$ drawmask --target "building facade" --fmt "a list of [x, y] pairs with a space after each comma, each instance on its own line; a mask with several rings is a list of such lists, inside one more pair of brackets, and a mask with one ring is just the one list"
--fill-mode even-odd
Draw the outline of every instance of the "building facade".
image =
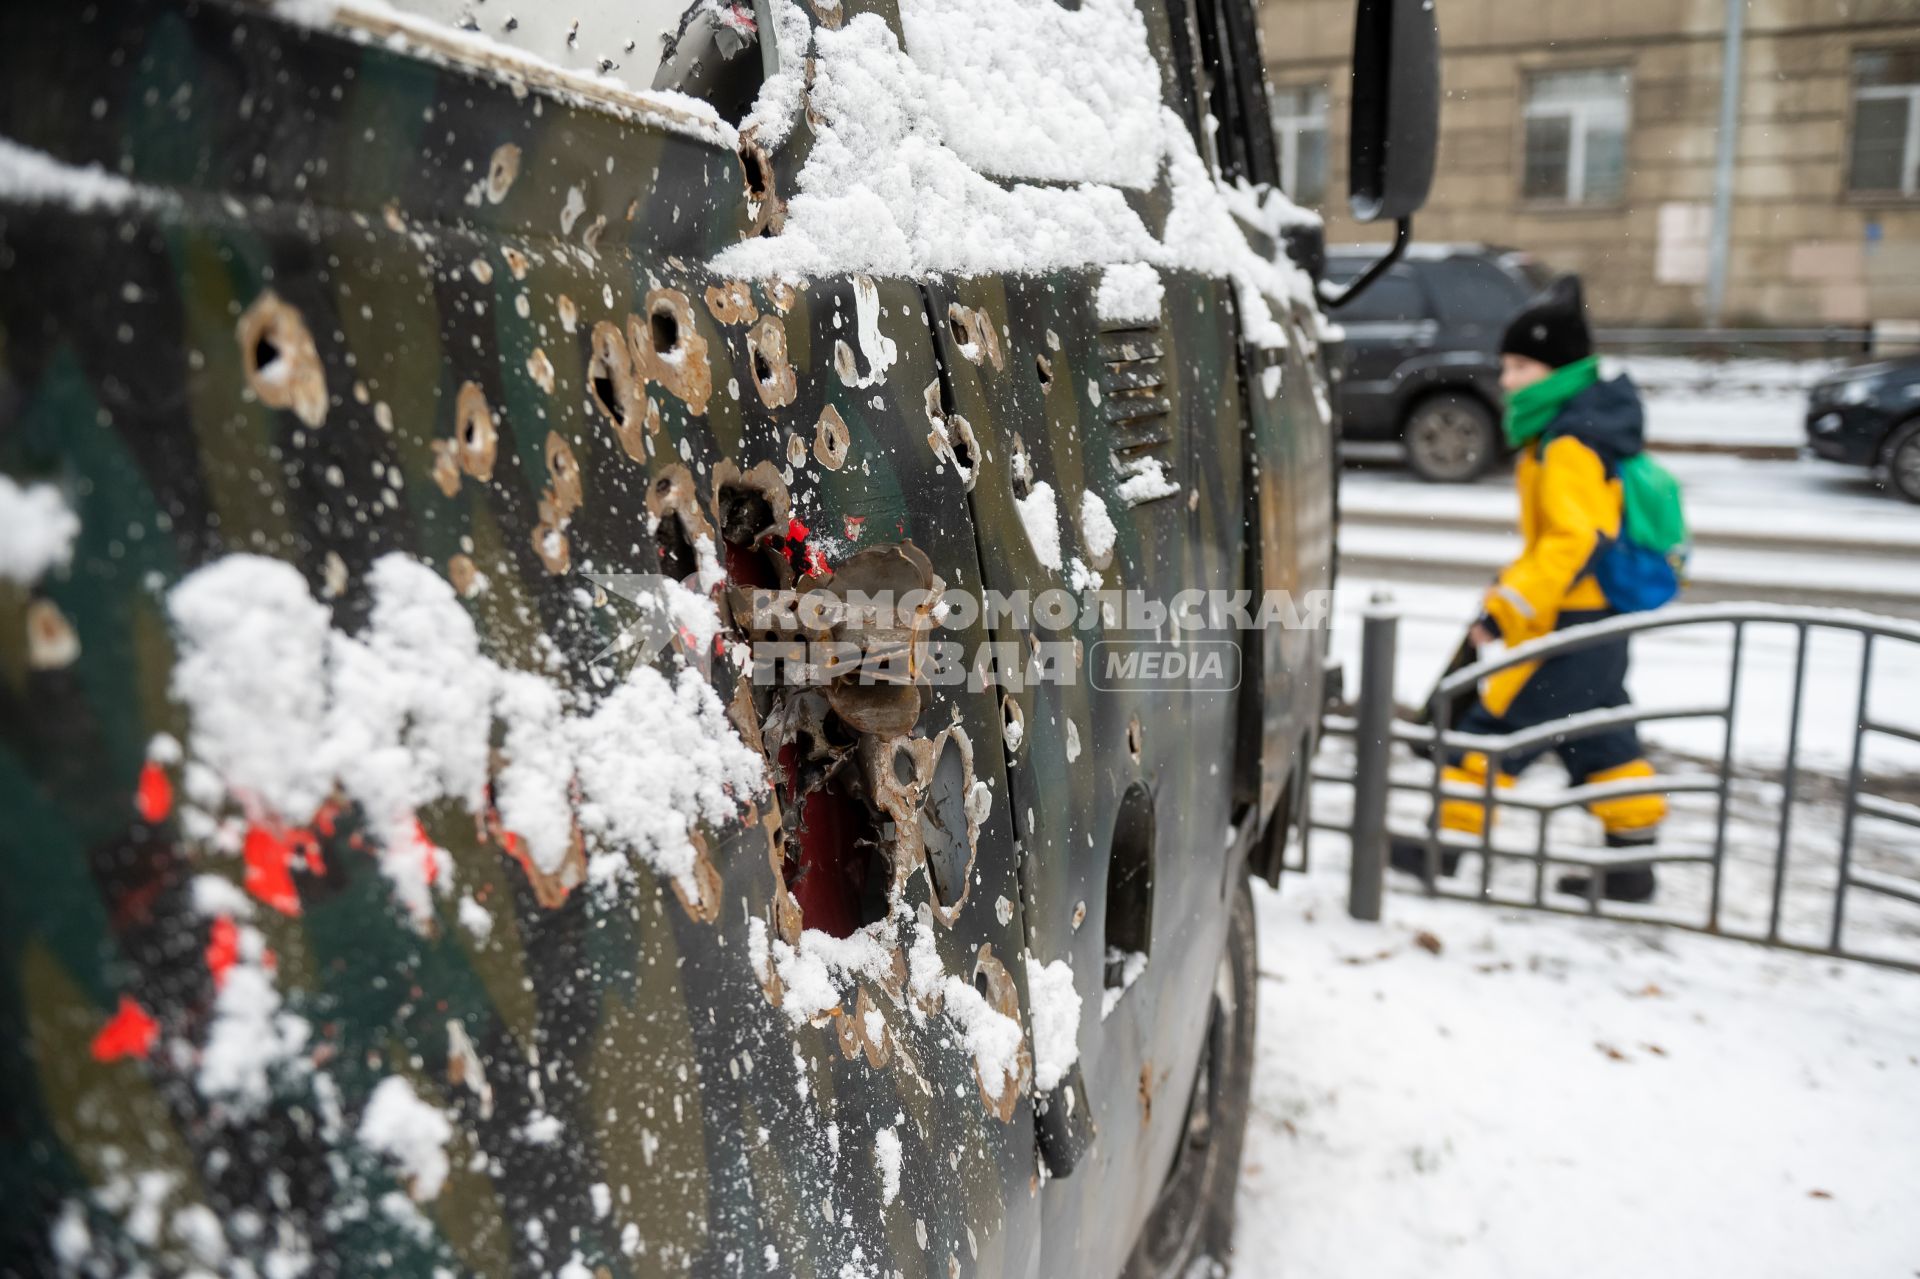
[[[1728, 0], [1435, 0], [1443, 54], [1440, 147], [1432, 199], [1414, 223], [1421, 240], [1482, 241], [1528, 250], [1555, 268], [1581, 272], [1598, 321], [1617, 326], [1692, 326], [1706, 322]], [[1920, 0], [1746, 0], [1722, 324], [1797, 328], [1874, 323], [1896, 327], [1920, 319]], [[1345, 215], [1347, 86], [1354, 0], [1263, 0], [1262, 25], [1284, 181], [1297, 198], [1327, 215], [1329, 243], [1381, 239], [1384, 229], [1360, 226]]]

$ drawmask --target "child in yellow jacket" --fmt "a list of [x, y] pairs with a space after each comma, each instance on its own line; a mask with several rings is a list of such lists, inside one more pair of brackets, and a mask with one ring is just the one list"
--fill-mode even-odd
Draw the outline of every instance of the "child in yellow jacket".
[[[1476, 647], [1499, 639], [1512, 646], [1614, 613], [1592, 571], [1595, 560], [1620, 535], [1623, 510], [1618, 465], [1644, 448], [1644, 416], [1638, 393], [1626, 376], [1601, 380], [1577, 278], [1563, 276], [1513, 320], [1502, 339], [1502, 385], [1509, 398], [1504, 426], [1514, 458], [1524, 549], [1490, 587], [1471, 637]], [[1624, 637], [1503, 670], [1486, 681], [1477, 703], [1455, 727], [1466, 733], [1505, 734], [1577, 713], [1627, 705], [1628, 640]], [[1654, 776], [1631, 724], [1552, 742], [1574, 785], [1627, 782]], [[1667, 803], [1657, 792], [1595, 798], [1587, 807], [1601, 822], [1610, 848], [1642, 848], [1654, 845]], [[1606, 869], [1600, 891], [1608, 898], [1643, 902], [1654, 894], [1652, 865], [1627, 861]], [[1478, 836], [1488, 816], [1478, 801], [1443, 800], [1442, 828]], [[1445, 771], [1447, 780], [1483, 789], [1489, 760], [1480, 752], [1455, 753]], [[1540, 753], [1506, 757], [1497, 784], [1506, 785]], [[1586, 876], [1566, 876], [1555, 887], [1584, 896], [1591, 886]], [[1405, 866], [1406, 851], [1396, 849], [1395, 864]]]

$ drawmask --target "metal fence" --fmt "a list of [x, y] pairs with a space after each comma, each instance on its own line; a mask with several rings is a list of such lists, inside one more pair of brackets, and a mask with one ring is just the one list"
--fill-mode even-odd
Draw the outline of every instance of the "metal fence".
[[[1875, 786], [1920, 794], [1920, 770], [1876, 778], [1866, 770], [1871, 742], [1920, 744], [1920, 724], [1894, 722], [1892, 699], [1873, 697], [1876, 655], [1896, 650], [1902, 667], [1920, 658], [1920, 624], [1859, 612], [1748, 604], [1678, 606], [1567, 629], [1448, 674], [1435, 688], [1424, 725], [1396, 715], [1393, 694], [1398, 617], [1377, 603], [1363, 621], [1360, 694], [1351, 715], [1328, 715], [1324, 736], [1353, 740], [1352, 771], [1318, 764], [1315, 782], [1351, 785], [1354, 803], [1350, 823], [1314, 819], [1312, 829], [1344, 831], [1352, 842], [1350, 909], [1357, 917], [1379, 919], [1392, 796], [1420, 795], [1426, 890], [1431, 895], [1652, 922], [1920, 971], [1920, 803], [1875, 791]], [[1603, 708], [1498, 736], [1467, 734], [1449, 727], [1461, 702], [1493, 672], [1630, 636], [1686, 628], [1731, 628], [1725, 685], [1686, 705]], [[1540, 791], [1497, 787], [1502, 760], [1626, 725], [1679, 720], [1720, 721], [1720, 753], [1688, 771]], [[1652, 793], [1706, 796], [1712, 834], [1702, 847], [1611, 850], [1554, 840], [1554, 814], [1605, 799]], [[1754, 627], [1785, 628], [1792, 642], [1792, 673], [1784, 757], [1777, 769], [1739, 768], [1742, 690]], [[1599, 886], [1606, 868], [1628, 863], [1705, 868], [1705, 891], [1686, 901], [1636, 906], [1602, 899]], [[1801, 786], [1817, 777], [1826, 790], [1840, 787], [1836, 857], [1795, 867], [1795, 817]], [[1857, 673], [1849, 695], [1808, 706], [1809, 641], [1820, 631], [1858, 635]], [[1850, 733], [1850, 761], [1843, 776], [1802, 771], [1802, 728], [1809, 711]], [[1440, 802], [1451, 797], [1480, 803], [1488, 816], [1477, 838], [1441, 831]], [[1863, 893], [1892, 906], [1901, 918], [1863, 938], [1850, 931], [1849, 908]], [[1470, 787], [1446, 781], [1434, 757], [1455, 758], [1470, 750], [1488, 755], [1485, 785]], [[1585, 872], [1590, 883], [1584, 904], [1560, 904], [1546, 894], [1550, 866]], [[1763, 836], [1746, 821], [1730, 844], [1729, 819], [1737, 790], [1758, 809], [1777, 803]], [[1725, 891], [1731, 869], [1739, 868], [1745, 885], [1770, 873], [1770, 890], [1745, 893], [1739, 917], [1729, 917]], [[1523, 846], [1495, 836], [1501, 814], [1530, 814], [1533, 838]], [[1440, 874], [1443, 853], [1479, 863], [1465, 885]], [[1886, 835], [1875, 843], [1881, 869], [1860, 864], [1860, 835], [1867, 825]], [[1790, 893], [1795, 897], [1797, 928], [1782, 928]], [[1839, 675], [1829, 654], [1819, 668], [1829, 684]], [[1920, 719], [1910, 697], [1898, 710]]]

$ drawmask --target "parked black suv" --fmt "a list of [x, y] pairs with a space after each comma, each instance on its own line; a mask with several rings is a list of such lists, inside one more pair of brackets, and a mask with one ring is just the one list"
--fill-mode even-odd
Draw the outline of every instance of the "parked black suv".
[[1813, 454], [1832, 461], [1875, 468], [1887, 486], [1909, 501], [1920, 502], [1920, 356], [1855, 366], [1822, 381], [1810, 389], [1806, 421], [1808, 445]]
[[[1426, 480], [1460, 482], [1477, 477], [1501, 457], [1498, 341], [1508, 320], [1550, 275], [1524, 253], [1481, 245], [1417, 244], [1371, 288], [1331, 313], [1346, 331], [1344, 370], [1338, 386], [1336, 406], [1343, 439], [1362, 441], [1404, 440], [1410, 467]], [[1353, 280], [1378, 257], [1379, 248], [1333, 250], [1328, 255], [1327, 278], [1337, 286]]]

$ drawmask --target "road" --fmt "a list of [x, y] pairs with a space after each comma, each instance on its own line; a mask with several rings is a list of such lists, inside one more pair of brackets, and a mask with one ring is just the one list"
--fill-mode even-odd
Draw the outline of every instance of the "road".
[[[1920, 506], [1904, 503], [1877, 488], [1863, 470], [1803, 459], [1757, 460], [1733, 455], [1677, 452], [1660, 455], [1682, 482], [1696, 543], [1686, 598], [1694, 603], [1745, 600], [1856, 608], [1920, 620]], [[1341, 572], [1354, 579], [1474, 586], [1487, 582], [1518, 550], [1511, 474], [1500, 472], [1472, 485], [1427, 486], [1396, 466], [1349, 466], [1342, 476]]]

